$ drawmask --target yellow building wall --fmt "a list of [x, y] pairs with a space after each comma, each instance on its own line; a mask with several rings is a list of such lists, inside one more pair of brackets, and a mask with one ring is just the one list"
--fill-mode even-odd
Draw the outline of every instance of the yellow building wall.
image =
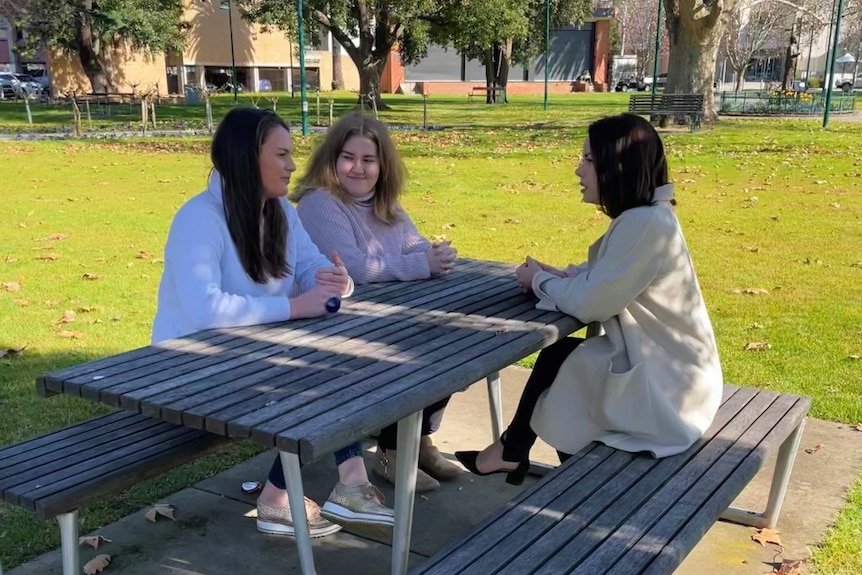
[[[233, 31], [234, 58], [237, 67], [287, 67], [299, 68], [298, 46], [293, 45], [280, 30], [265, 31], [262, 27], [243, 20], [238, 8], [234, 4], [229, 18], [228, 11], [220, 9], [217, 2], [192, 2], [187, 6], [184, 17], [190, 24], [189, 39], [182, 55], [183, 64], [187, 65], [229, 67], [231, 63], [230, 35]], [[322, 90], [329, 90], [332, 82], [332, 54], [326, 50], [317, 50], [306, 48], [306, 68], [318, 68], [320, 73], [320, 85]], [[341, 53], [346, 89], [359, 90], [358, 71], [350, 58]]]
[[[128, 50], [122, 50], [112, 55], [111, 64], [114, 71], [112, 75], [118, 92], [129, 93], [135, 91], [148, 92], [152, 89], [163, 95], [167, 94], [167, 84], [165, 58], [163, 54], [148, 55]], [[93, 91], [89, 80], [83, 70], [78, 57], [57, 51], [49, 51], [52, 85], [55, 98], [71, 92], [88, 93]]]
[[[182, 53], [171, 59], [171, 64], [190, 66], [214, 66], [228, 69], [231, 64], [230, 32], [231, 28], [227, 10], [220, 10], [218, 2], [204, 2], [193, 0], [188, 3], [184, 17], [190, 24], [187, 43]], [[278, 30], [264, 31], [261, 26], [250, 24], [241, 18], [238, 8], [232, 3], [232, 24], [236, 67], [251, 68], [299, 68], [298, 49]], [[119, 92], [131, 92], [135, 84], [142, 90], [158, 87], [159, 94], [167, 94], [166, 58], [163, 54], [151, 56], [126, 50], [113, 57], [114, 78]], [[93, 90], [76, 57], [53, 51], [50, 56], [53, 88], [56, 96], [75, 91], [88, 93]], [[306, 68], [319, 70], [321, 91], [329, 91], [332, 83], [332, 53], [326, 50], [306, 49]], [[351, 59], [342, 50], [341, 58], [346, 90], [359, 91], [359, 73]], [[249, 74], [248, 88], [252, 88]]]

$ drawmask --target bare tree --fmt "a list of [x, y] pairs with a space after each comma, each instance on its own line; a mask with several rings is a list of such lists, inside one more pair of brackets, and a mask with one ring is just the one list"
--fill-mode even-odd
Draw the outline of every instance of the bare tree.
[[740, 91], [743, 86], [745, 72], [752, 58], [765, 46], [772, 41], [776, 41], [783, 28], [781, 24], [788, 18], [788, 11], [770, 1], [762, 2], [754, 2], [750, 0], [742, 0], [730, 11], [725, 13], [724, 46], [727, 59], [736, 75], [735, 91]]
[[[637, 58], [637, 74], [640, 76], [653, 74], [654, 50], [658, 3], [654, 1], [652, 2], [641, 0], [619, 0], [617, 4], [617, 22], [621, 54], [635, 54]], [[664, 53], [667, 49], [667, 34], [663, 32], [661, 49]]]

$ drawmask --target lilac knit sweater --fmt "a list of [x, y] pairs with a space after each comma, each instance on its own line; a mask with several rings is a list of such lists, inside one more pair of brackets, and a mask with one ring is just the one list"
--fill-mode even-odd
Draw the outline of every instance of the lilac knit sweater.
[[431, 243], [421, 235], [407, 214], [403, 210], [401, 220], [393, 225], [387, 225], [376, 218], [370, 201], [356, 201], [347, 205], [328, 192], [316, 189], [302, 197], [297, 206], [297, 211], [303, 226], [322, 254], [330, 258], [333, 250], [337, 250], [349, 273], [357, 285], [390, 281], [408, 281], [430, 278], [430, 269], [425, 252], [431, 248]]

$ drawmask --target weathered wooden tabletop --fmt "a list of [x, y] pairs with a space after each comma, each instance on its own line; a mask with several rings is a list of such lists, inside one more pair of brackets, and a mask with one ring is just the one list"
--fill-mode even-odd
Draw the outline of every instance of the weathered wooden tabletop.
[[143, 413], [153, 417], [235, 438], [251, 438], [266, 446], [297, 454], [305, 464], [446, 397], [581, 328], [581, 323], [567, 315], [535, 309], [535, 298], [521, 293], [513, 276], [514, 265], [462, 259], [446, 279], [367, 285], [343, 302], [339, 313], [320, 318], [249, 327], [209, 330], [48, 374], [37, 379], [37, 388], [45, 395], [64, 393]]

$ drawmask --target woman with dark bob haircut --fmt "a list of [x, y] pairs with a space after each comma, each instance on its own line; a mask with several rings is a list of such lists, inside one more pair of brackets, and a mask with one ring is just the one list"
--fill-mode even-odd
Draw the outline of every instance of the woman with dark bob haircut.
[[[151, 342], [156, 343], [206, 329], [253, 325], [326, 315], [326, 302], [332, 298], [350, 296], [354, 285], [336, 251], [331, 254], [332, 262], [321, 253], [305, 231], [294, 207], [285, 198], [291, 177], [295, 170], [292, 139], [287, 126], [275, 113], [251, 108], [233, 108], [220, 123], [211, 145], [212, 168], [206, 190], [187, 201], [175, 215], [168, 236]], [[326, 503], [358, 523], [392, 526], [395, 513], [383, 505], [383, 494], [368, 481], [360, 443], [335, 452], [339, 480]], [[257, 503], [257, 528], [263, 533], [295, 536], [282, 465], [277, 457]], [[316, 503], [306, 498], [305, 509], [311, 537], [320, 537], [339, 531], [342, 527], [323, 518]]]
[[662, 141], [650, 123], [638, 116], [625, 114], [599, 120], [590, 125], [576, 172], [584, 202], [598, 205], [611, 221], [606, 233], [589, 247], [587, 261], [561, 270], [529, 258], [515, 271], [521, 288], [538, 296], [537, 308], [564, 312], [587, 324], [600, 324], [601, 334], [584, 339], [568, 337], [546, 348], [539, 355], [512, 422], [500, 440], [481, 451], [455, 452], [459, 460], [474, 474], [506, 473], [508, 483], [521, 484], [529, 466], [529, 452], [538, 436], [557, 449], [562, 461], [594, 441], [629, 452], [646, 451], [659, 458], [684, 451], [706, 432], [721, 402], [723, 379], [713, 331], [682, 231], [674, 210], [674, 187], [668, 183], [668, 170]]

